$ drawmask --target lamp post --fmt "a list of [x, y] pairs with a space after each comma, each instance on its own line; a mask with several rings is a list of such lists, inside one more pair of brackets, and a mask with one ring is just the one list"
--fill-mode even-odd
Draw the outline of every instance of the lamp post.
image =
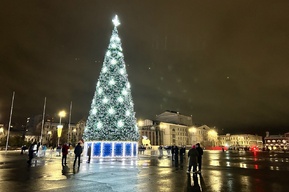
[[59, 146], [60, 139], [62, 132], [63, 124], [62, 126], [61, 121], [62, 117], [65, 117], [66, 116], [66, 112], [63, 110], [64, 111], [60, 111], [58, 114], [60, 118], [59, 125], [58, 124], [57, 129], [58, 141], [57, 146]]

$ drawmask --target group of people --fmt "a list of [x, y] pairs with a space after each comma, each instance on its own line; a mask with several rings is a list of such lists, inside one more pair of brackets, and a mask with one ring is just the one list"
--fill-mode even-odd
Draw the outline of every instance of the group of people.
[[[78, 167], [80, 167], [80, 164], [81, 160], [80, 160], [82, 152], [83, 152], [83, 147], [82, 147], [80, 142], [79, 142], [74, 149], [75, 158], [74, 159], [73, 167], [74, 169], [77, 161], [78, 163]], [[67, 164], [67, 157], [69, 149], [69, 144], [65, 143], [62, 146], [62, 166], [66, 166]]]
[[189, 163], [188, 169], [187, 173], [190, 173], [193, 166], [193, 173], [195, 174], [197, 173], [201, 173], [202, 166], [202, 162], [203, 150], [200, 146], [200, 143], [196, 143], [198, 144], [192, 146], [188, 153]]
[[[36, 156], [36, 152], [37, 154], [39, 148], [39, 144], [36, 143], [38, 142], [34, 142], [29, 146], [28, 151], [28, 160], [27, 162], [30, 166], [32, 161], [32, 159]], [[80, 158], [83, 151], [83, 146], [82, 148], [80, 141], [74, 149], [75, 159], [74, 158], [73, 168], [74, 166], [74, 169], [77, 162], [79, 168], [80, 164]], [[67, 157], [69, 150], [69, 144], [65, 143], [61, 146], [62, 158], [62, 166], [66, 166], [67, 164]], [[91, 153], [91, 150], [89, 146], [88, 152]], [[90, 159], [90, 155], [87, 156], [89, 156], [88, 162], [89, 164]], [[20, 153], [23, 154], [23, 153], [24, 152]]]

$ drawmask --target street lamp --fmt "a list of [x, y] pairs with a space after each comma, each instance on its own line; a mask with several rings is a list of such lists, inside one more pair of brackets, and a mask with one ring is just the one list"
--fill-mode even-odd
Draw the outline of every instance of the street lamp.
[[66, 112], [63, 110], [64, 111], [60, 111], [58, 114], [60, 118], [59, 125], [57, 127], [58, 143], [57, 146], [59, 146], [60, 139], [62, 132], [63, 124], [62, 126], [61, 121], [62, 117], [65, 117], [66, 116]]

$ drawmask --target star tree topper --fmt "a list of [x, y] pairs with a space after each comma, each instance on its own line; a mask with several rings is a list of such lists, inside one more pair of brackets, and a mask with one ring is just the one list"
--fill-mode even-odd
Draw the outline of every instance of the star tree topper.
[[112, 21], [115, 27], [118, 27], [116, 26], [120, 25], [120, 23], [117, 15], [115, 15], [114, 19]]

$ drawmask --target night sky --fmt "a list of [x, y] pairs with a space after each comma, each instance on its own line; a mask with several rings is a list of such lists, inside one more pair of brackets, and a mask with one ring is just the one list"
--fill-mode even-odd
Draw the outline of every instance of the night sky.
[[113, 27], [112, 20], [116, 13], [119, 17], [121, 24], [118, 28], [121, 40], [135, 107], [136, 117], [143, 119], [153, 119], [156, 115], [168, 110], [177, 111], [185, 115], [192, 115], [194, 123], [217, 127], [220, 133], [247, 133], [265, 135], [265, 131], [275, 134], [289, 132], [289, 4], [289, 0], [236, 1], [158, 0], [123, 0], [97, 1], [93, 0], [35, 1], [15, 1], [5, 0], [1, 2], [0, 15], [0, 83], [0, 122], [8, 125], [12, 94], [15, 90], [15, 98], [12, 123], [24, 123], [27, 117], [42, 114], [44, 98], [47, 97], [46, 114], [56, 115], [62, 109], [69, 111], [70, 102], [73, 101], [72, 122], [76, 122], [87, 116]]

